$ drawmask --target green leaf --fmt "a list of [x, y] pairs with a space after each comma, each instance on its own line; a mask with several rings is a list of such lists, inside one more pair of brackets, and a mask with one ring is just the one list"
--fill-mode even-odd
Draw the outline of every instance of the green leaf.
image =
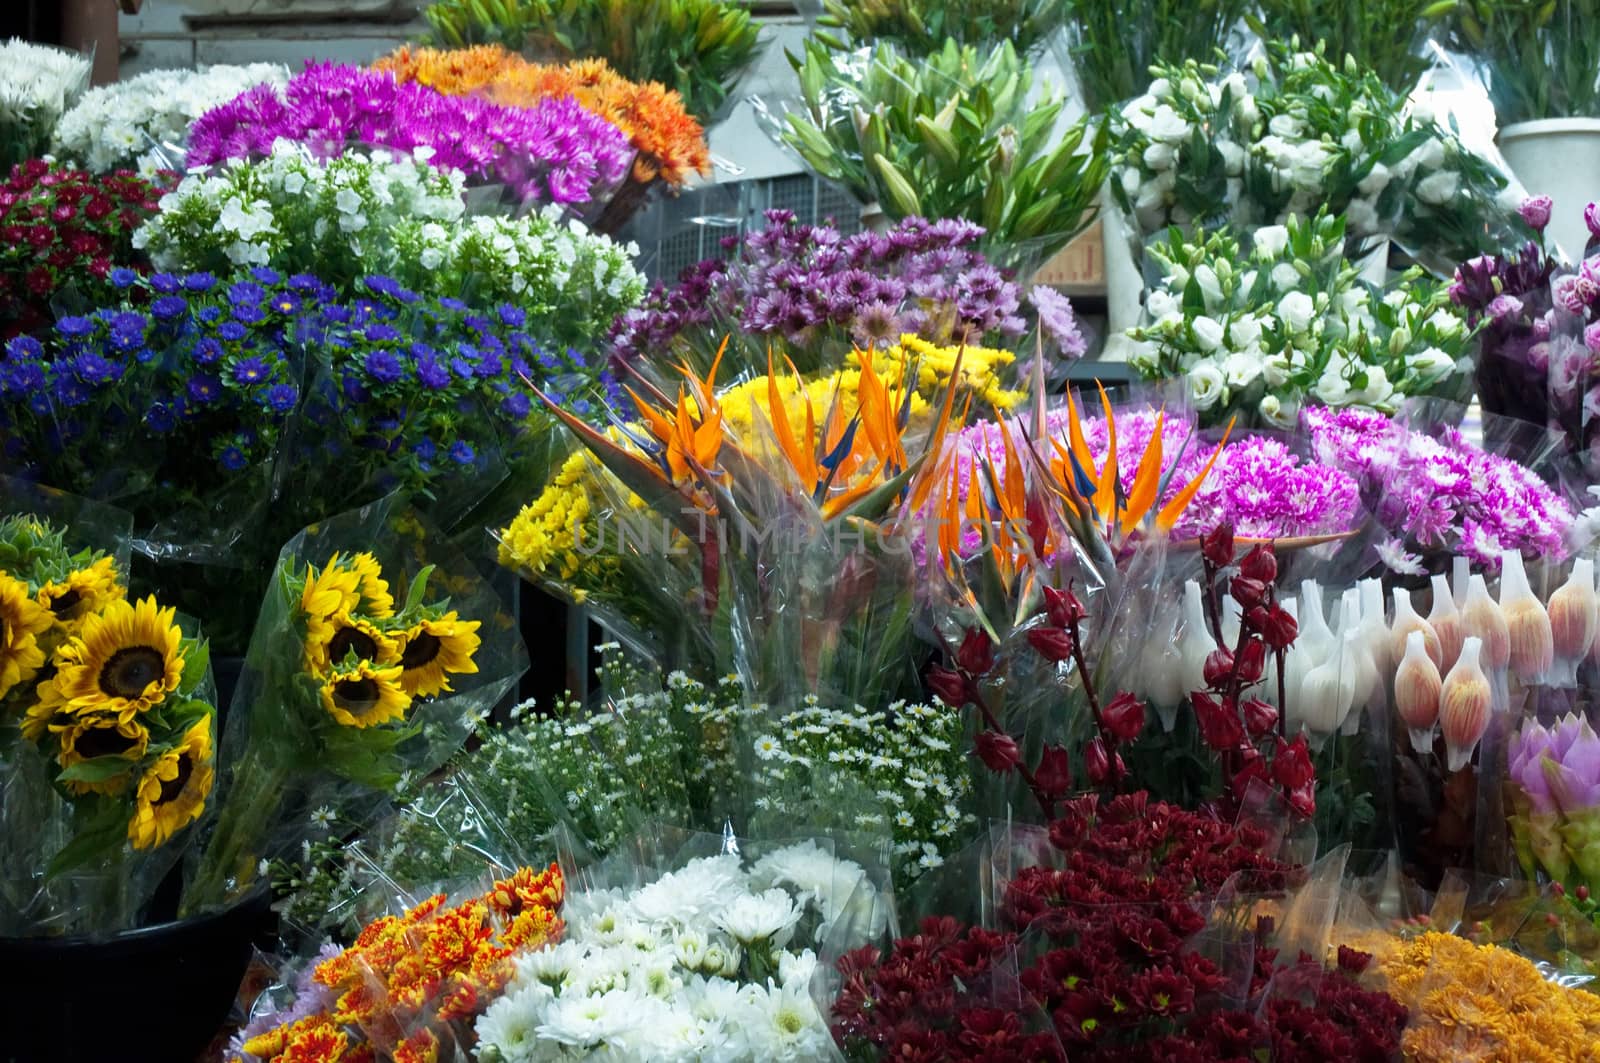
[[204, 680], [210, 665], [210, 655], [209, 640], [188, 640], [183, 672], [178, 689], [179, 694], [187, 695], [196, 690]]
[[427, 583], [434, 568], [431, 564], [419, 571], [410, 584], [401, 612], [403, 614], [407, 614], [421, 605], [426, 591]]
[[119, 777], [132, 771], [136, 764], [120, 756], [102, 756], [81, 761], [61, 771], [57, 777], [59, 782], [73, 782], [98, 783]]

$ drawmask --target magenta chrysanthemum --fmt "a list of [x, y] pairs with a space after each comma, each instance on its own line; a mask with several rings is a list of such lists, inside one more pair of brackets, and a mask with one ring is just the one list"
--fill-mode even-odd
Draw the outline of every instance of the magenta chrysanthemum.
[[1397, 557], [1410, 553], [1456, 552], [1484, 565], [1496, 564], [1502, 551], [1514, 548], [1556, 559], [1566, 556], [1565, 536], [1575, 517], [1572, 508], [1533, 471], [1515, 461], [1485, 451], [1466, 440], [1458, 430], [1444, 425], [1427, 433], [1412, 430], [1382, 414], [1363, 410], [1308, 407], [1301, 414], [1317, 460], [1354, 476], [1377, 523], [1391, 537], [1384, 543], [1387, 555]]
[[233, 158], [268, 154], [277, 139], [292, 139], [324, 157], [338, 155], [349, 146], [382, 147], [412, 154], [436, 166], [459, 170], [473, 178], [506, 183], [524, 200], [578, 205], [601, 198], [625, 178], [634, 154], [627, 137], [619, 128], [567, 97], [545, 99], [528, 109], [501, 106], [477, 98], [447, 96], [419, 83], [397, 83], [392, 73], [334, 64], [311, 64], [281, 89], [263, 84], [206, 113], [190, 128], [189, 165], [211, 165]]

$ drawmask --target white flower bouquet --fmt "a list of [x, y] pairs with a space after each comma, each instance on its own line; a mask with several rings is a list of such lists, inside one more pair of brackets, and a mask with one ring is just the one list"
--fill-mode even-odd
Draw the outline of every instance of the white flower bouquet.
[[49, 143], [52, 130], [88, 86], [92, 63], [89, 57], [61, 49], [42, 46], [11, 38], [0, 44], [0, 174], [8, 174], [13, 166], [27, 159], [42, 155]]
[[51, 139], [51, 151], [58, 156], [78, 162], [93, 173], [106, 173], [120, 169], [133, 169], [148, 178], [161, 169], [182, 169], [182, 150], [191, 123], [211, 109], [262, 83], [282, 85], [289, 79], [289, 70], [281, 64], [258, 63], [240, 66], [220, 65], [199, 70], [179, 69], [152, 70], [123, 81], [90, 89], [59, 121]]
[[1301, 405], [1364, 406], [1390, 413], [1409, 395], [1463, 397], [1471, 381], [1471, 363], [1466, 354], [1471, 332], [1451, 304], [1447, 291], [1413, 269], [1382, 290], [1363, 283], [1345, 256], [1345, 220], [1321, 214], [1307, 222], [1291, 216], [1287, 226], [1266, 226], [1255, 231], [1248, 250], [1226, 230], [1187, 238], [1177, 232], [1149, 252], [1164, 276], [1147, 298], [1146, 323], [1127, 334], [1140, 345], [1130, 360], [1146, 378], [1185, 377], [1189, 398], [1205, 423], [1219, 423], [1235, 416], [1248, 423], [1293, 428]]
[[[805, 840], [779, 846], [746, 846], [688, 860], [668, 859], [669, 869], [627, 889], [582, 888], [577, 878], [569, 878], [565, 939], [558, 945], [516, 957], [516, 975], [477, 1022], [477, 1058], [485, 1063], [513, 1063], [552, 1058], [751, 1061], [815, 1060], [831, 1056], [832, 1043], [827, 1021], [812, 997], [812, 984], [828, 979], [827, 958], [874, 940], [887, 928], [887, 903], [865, 866], [839, 856], [833, 842]], [[644, 869], [622, 867], [624, 875]]]
[[1523, 193], [1500, 163], [1472, 152], [1422, 105], [1408, 108], [1405, 99], [1350, 61], [1338, 67], [1320, 55], [1273, 44], [1247, 71], [1227, 72], [1198, 62], [1157, 67], [1148, 92], [1126, 104], [1112, 120], [1113, 192], [1143, 240], [1173, 225], [1187, 228], [1226, 222], [1247, 229], [1307, 216], [1319, 209], [1346, 216], [1350, 256], [1389, 238], [1435, 275], [1448, 276], [1456, 263], [1480, 252], [1484, 246], [1517, 244], [1529, 234], [1517, 211]]

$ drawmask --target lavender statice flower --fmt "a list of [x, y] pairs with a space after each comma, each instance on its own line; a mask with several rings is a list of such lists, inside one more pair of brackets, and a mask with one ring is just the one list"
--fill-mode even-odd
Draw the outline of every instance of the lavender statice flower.
[[1028, 296], [1028, 301], [1038, 313], [1040, 331], [1046, 340], [1055, 347], [1061, 357], [1070, 360], [1082, 358], [1087, 353], [1087, 343], [1080, 330], [1074, 311], [1067, 297], [1054, 289], [1039, 284], [1031, 289]]
[[[767, 228], [723, 241], [729, 260], [706, 260], [685, 270], [674, 287], [658, 287], [640, 308], [621, 316], [612, 336], [616, 359], [625, 362], [653, 357], [675, 347], [714, 351], [724, 335], [737, 334], [750, 341], [750, 360], [764, 369], [769, 344], [775, 344], [804, 371], [838, 363], [854, 344], [893, 342], [902, 331], [939, 344], [992, 345], [1023, 333], [1020, 289], [975, 250], [983, 229], [966, 222], [906, 219], [887, 232], [844, 236], [830, 225], [801, 225], [790, 211], [767, 211]], [[1070, 310], [1064, 319], [1053, 303], [1053, 322], [1071, 321]]]
[[398, 83], [390, 72], [326, 63], [312, 64], [281, 88], [263, 83], [203, 115], [191, 127], [188, 164], [208, 166], [231, 159], [267, 155], [279, 138], [304, 144], [320, 157], [338, 156], [349, 146], [378, 146], [415, 155], [438, 167], [460, 170], [471, 178], [505, 182], [524, 200], [578, 205], [600, 198], [623, 181], [634, 155], [627, 137], [616, 125], [585, 109], [572, 97], [545, 98], [529, 109], [501, 106], [478, 98], [448, 96], [417, 82]]
[[1412, 430], [1382, 414], [1365, 410], [1308, 407], [1300, 414], [1317, 460], [1353, 476], [1374, 519], [1386, 536], [1384, 555], [1410, 565], [1417, 555], [1455, 553], [1487, 566], [1497, 564], [1502, 550], [1517, 549], [1558, 561], [1566, 555], [1567, 532], [1574, 520], [1573, 508], [1526, 466], [1473, 445], [1456, 429], [1444, 425], [1426, 432]]

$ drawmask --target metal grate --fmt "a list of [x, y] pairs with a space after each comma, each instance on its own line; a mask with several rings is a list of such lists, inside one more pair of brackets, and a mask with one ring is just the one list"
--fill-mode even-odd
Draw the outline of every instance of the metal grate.
[[806, 173], [775, 178], [718, 185], [659, 202], [632, 225], [627, 235], [641, 246], [640, 266], [652, 280], [671, 282], [688, 266], [705, 258], [726, 256], [721, 238], [757, 230], [765, 225], [765, 212], [770, 209], [790, 210], [803, 223], [816, 224], [830, 221], [845, 236], [861, 231], [859, 206], [840, 189]]

